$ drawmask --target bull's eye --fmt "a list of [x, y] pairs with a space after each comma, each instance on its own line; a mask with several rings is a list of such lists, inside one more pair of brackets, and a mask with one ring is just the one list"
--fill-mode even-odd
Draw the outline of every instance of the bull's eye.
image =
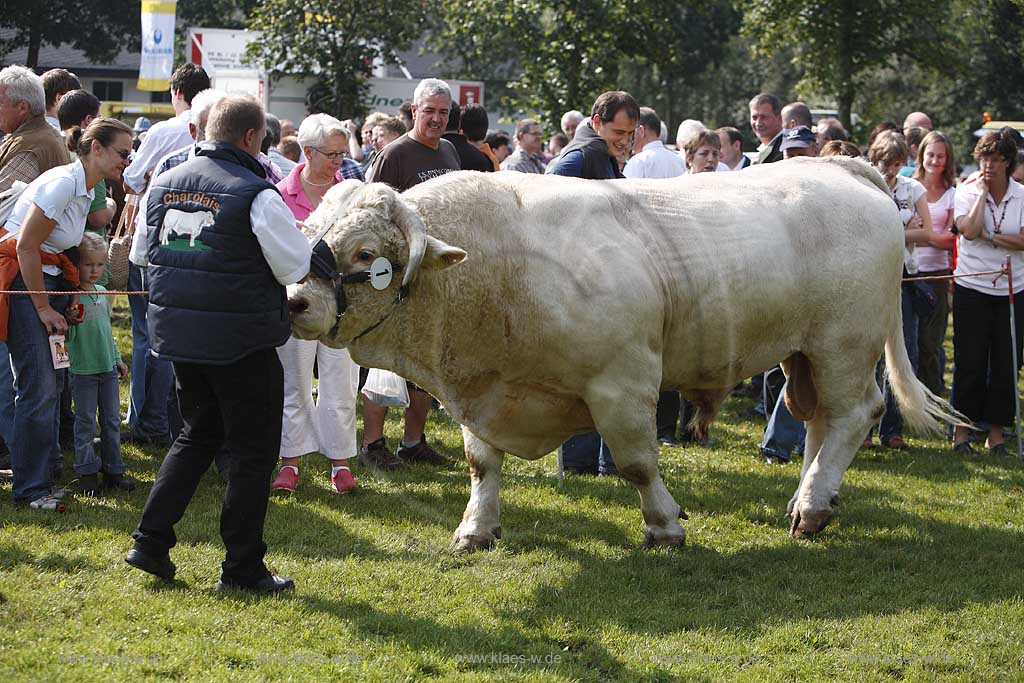
[[373, 254], [365, 250], [362, 250], [357, 253], [357, 260], [363, 262], [369, 262], [373, 260]]

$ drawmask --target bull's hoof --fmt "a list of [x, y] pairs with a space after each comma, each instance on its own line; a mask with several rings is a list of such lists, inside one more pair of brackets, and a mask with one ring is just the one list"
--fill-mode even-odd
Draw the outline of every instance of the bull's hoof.
[[832, 509], [817, 510], [805, 509], [801, 510], [799, 506], [796, 506], [791, 514], [791, 524], [790, 533], [794, 538], [803, 539], [810, 539], [824, 529], [832, 518]]
[[685, 544], [686, 535], [684, 530], [681, 526], [676, 530], [669, 531], [662, 529], [655, 530], [648, 527], [644, 531], [644, 540], [640, 548], [647, 550], [661, 547], [682, 548]]
[[496, 526], [489, 532], [474, 531], [457, 529], [453, 535], [451, 547], [458, 552], [469, 552], [492, 549], [497, 541], [501, 536], [501, 526]]

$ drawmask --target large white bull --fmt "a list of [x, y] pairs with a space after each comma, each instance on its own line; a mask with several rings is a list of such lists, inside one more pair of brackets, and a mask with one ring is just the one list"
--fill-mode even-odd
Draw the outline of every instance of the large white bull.
[[[696, 405], [704, 429], [736, 382], [781, 362], [790, 380], [785, 398], [793, 414], [808, 424], [800, 484], [789, 505], [793, 536], [812, 536], [827, 524], [843, 476], [865, 434], [884, 409], [873, 371], [884, 347], [892, 385], [907, 426], [916, 430], [935, 429], [946, 408], [914, 378], [904, 347], [899, 304], [903, 246], [902, 224], [880, 176], [863, 162], [845, 158], [788, 161], [729, 174], [702, 174], [669, 181], [592, 181], [512, 173], [453, 173], [398, 194], [384, 185], [347, 182], [331, 190], [307, 224], [308, 235], [321, 230], [342, 274], [365, 270], [375, 257], [384, 256], [405, 270], [384, 292], [364, 284], [341, 284], [348, 308], [341, 319], [333, 281], [315, 278], [288, 290], [294, 334], [348, 348], [357, 364], [394, 370], [435, 394], [461, 424], [472, 480], [471, 498], [453, 541], [461, 548], [488, 547], [499, 535], [499, 476], [504, 452], [533, 460], [551, 452], [569, 436], [597, 428], [610, 447], [619, 473], [639, 489], [647, 545], [683, 544], [680, 510], [660, 478], [654, 414], [659, 391], [677, 388]], [[399, 297], [400, 278], [408, 287], [407, 297]]]

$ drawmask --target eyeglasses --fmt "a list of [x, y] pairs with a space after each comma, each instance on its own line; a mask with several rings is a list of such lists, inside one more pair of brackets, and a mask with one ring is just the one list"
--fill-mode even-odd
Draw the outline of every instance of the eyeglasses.
[[122, 160], [127, 161], [132, 153], [132, 149], [126, 150], [120, 150], [114, 149], [115, 152], [120, 156]]
[[343, 159], [346, 155], [346, 152], [326, 152], [318, 148], [313, 147], [313, 149], [330, 160], [335, 161], [339, 159]]

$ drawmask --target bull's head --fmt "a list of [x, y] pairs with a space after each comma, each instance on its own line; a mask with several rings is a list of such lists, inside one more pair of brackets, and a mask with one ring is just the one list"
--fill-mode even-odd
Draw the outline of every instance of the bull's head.
[[[392, 188], [380, 183], [366, 185], [356, 180], [347, 180], [328, 191], [319, 206], [305, 223], [304, 232], [315, 243], [320, 234], [326, 248], [318, 251], [326, 256], [330, 273], [312, 272], [306, 282], [288, 287], [288, 303], [293, 332], [298, 338], [319, 340], [330, 346], [344, 347], [372, 329], [392, 313], [423, 271], [440, 271], [466, 259], [466, 252], [427, 235], [421, 218]], [[387, 258], [394, 275], [388, 284], [375, 277], [372, 286], [366, 273], [380, 257]]]

